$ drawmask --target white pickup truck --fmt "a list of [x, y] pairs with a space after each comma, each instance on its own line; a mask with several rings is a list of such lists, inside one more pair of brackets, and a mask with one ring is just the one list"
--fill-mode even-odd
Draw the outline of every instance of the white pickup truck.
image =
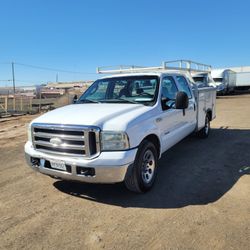
[[25, 153], [27, 162], [33, 169], [49, 176], [66, 180], [72, 180], [93, 183], [115, 183], [124, 181], [127, 189], [137, 192], [144, 192], [150, 189], [155, 181], [159, 159], [164, 152], [187, 136], [195, 132], [204, 138], [208, 136], [210, 127], [210, 121], [215, 118], [215, 111], [216, 89], [212, 87], [198, 88], [194, 83], [189, 73], [191, 69], [185, 70], [171, 70], [164, 65], [160, 67], [142, 68], [134, 67], [106, 72], [113, 72], [113, 75], [101, 78], [94, 82], [74, 104], [62, 107], [44, 114], [31, 122], [28, 129], [28, 140], [25, 146]]

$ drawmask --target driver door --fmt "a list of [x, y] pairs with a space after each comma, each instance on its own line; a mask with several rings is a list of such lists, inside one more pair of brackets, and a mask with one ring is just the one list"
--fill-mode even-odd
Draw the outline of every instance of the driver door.
[[178, 91], [174, 78], [171, 76], [166, 76], [162, 78], [161, 87], [160, 91], [161, 99], [162, 101], [164, 98], [165, 106], [162, 102], [161, 112], [160, 116], [156, 120], [158, 127], [160, 131], [160, 135], [162, 146], [163, 151], [165, 151], [172, 146], [182, 139], [185, 136], [181, 133], [181, 128], [183, 127], [185, 122], [183, 116], [183, 111], [175, 109], [175, 103], [176, 95]]

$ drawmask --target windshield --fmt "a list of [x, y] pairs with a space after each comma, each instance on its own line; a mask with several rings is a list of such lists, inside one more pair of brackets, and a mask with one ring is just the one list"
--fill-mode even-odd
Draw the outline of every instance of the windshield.
[[205, 83], [206, 82], [206, 78], [204, 76], [200, 76], [198, 77], [193, 77], [193, 80], [196, 82], [200, 82]]
[[157, 76], [130, 76], [128, 77], [121, 77], [100, 79], [94, 82], [87, 90], [79, 99], [76, 103], [136, 103], [140, 103], [146, 105], [152, 105], [156, 102], [158, 90], [159, 81]]
[[223, 78], [213, 78], [213, 79], [216, 83], [220, 83], [223, 82]]

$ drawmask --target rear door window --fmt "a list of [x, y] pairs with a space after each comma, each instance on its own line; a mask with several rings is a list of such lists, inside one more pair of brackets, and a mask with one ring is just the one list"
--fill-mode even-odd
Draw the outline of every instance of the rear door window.
[[181, 76], [176, 76], [177, 81], [179, 86], [180, 91], [181, 91], [185, 92], [188, 96], [189, 99], [192, 98], [192, 95], [190, 90], [189, 87], [187, 80], [186, 81], [185, 77]]
[[174, 100], [176, 99], [176, 95], [178, 91], [177, 86], [176, 88], [175, 82], [173, 78], [174, 77], [168, 76], [166, 77], [164, 77], [162, 83], [162, 96], [167, 98], [169, 100]]

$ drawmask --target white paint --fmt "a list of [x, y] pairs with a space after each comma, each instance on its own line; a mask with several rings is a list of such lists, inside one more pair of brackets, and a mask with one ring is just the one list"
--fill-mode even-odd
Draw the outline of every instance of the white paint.
[[[161, 78], [167, 76], [174, 76], [181, 75], [185, 76], [188, 82], [191, 83], [189, 87], [192, 92], [192, 97], [189, 101], [189, 105], [184, 114], [182, 110], [178, 110], [174, 108], [163, 111], [161, 105], [161, 89], [159, 92], [157, 100], [154, 106], [145, 106], [141, 104], [121, 104], [107, 103], [79, 104], [69, 105], [49, 112], [39, 117], [32, 122], [37, 123], [94, 126], [98, 127], [103, 131], [124, 131], [129, 136], [130, 148], [137, 148], [145, 137], [152, 134], [158, 136], [161, 146], [160, 155], [185, 137], [191, 133], [204, 127], [205, 123], [205, 117], [208, 110], [212, 110], [212, 118], [215, 118], [215, 101], [216, 93], [215, 88], [210, 87], [199, 89], [192, 82], [192, 77], [186, 74], [173, 72], [165, 73], [150, 73], [115, 75], [115, 77], [137, 75], [157, 75]], [[105, 183], [109, 180], [114, 181], [115, 177], [119, 175], [119, 182], [125, 175], [127, 165], [133, 162], [135, 158], [137, 150], [133, 149], [125, 152], [103, 152], [95, 159], [89, 160], [79, 157], [59, 156], [38, 152], [32, 147], [31, 143], [27, 143], [25, 147], [25, 151], [28, 156], [47, 158], [53, 160], [64, 159], [67, 164], [77, 164], [81, 166], [93, 167], [96, 169], [104, 168], [117, 169], [123, 165], [122, 174], [116, 172], [113, 176], [111, 172], [107, 175], [113, 177], [105, 180], [105, 176], [95, 179]], [[47, 169], [44, 173], [49, 174]]]

